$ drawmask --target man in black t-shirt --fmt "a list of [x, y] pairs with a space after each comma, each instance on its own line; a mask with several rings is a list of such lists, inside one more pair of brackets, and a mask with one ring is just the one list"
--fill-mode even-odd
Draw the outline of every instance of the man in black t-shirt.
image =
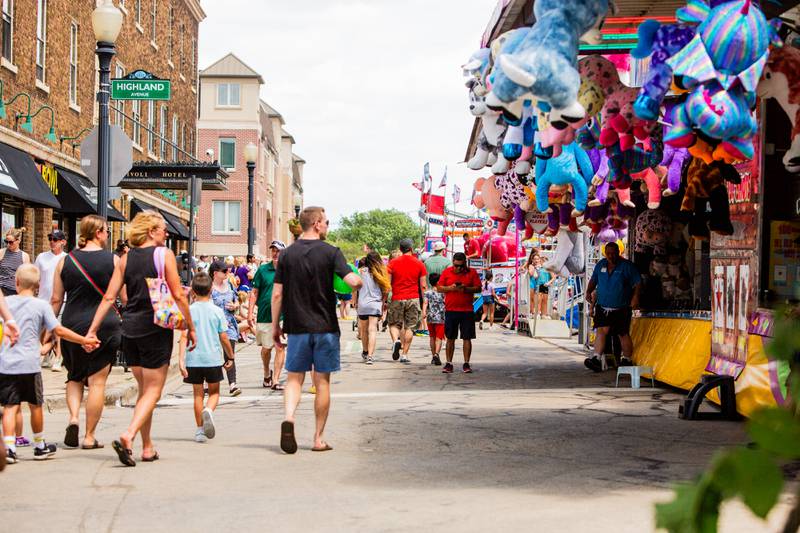
[[[356, 291], [363, 285], [360, 277], [351, 271], [341, 250], [324, 242], [328, 231], [329, 221], [322, 207], [306, 207], [299, 217], [303, 233], [298, 240], [282, 252], [275, 276], [272, 297], [273, 336], [276, 346], [284, 346], [283, 334], [288, 335], [285, 368], [288, 375], [284, 393], [285, 419], [281, 427], [281, 450], [292, 455], [298, 449], [294, 434], [295, 412], [300, 401], [301, 389], [307, 371], [314, 370], [313, 379], [316, 390], [315, 406], [316, 426], [313, 451], [327, 451], [333, 449], [322, 439], [330, 404], [330, 373], [340, 370], [339, 337], [340, 333], [336, 312], [336, 300], [333, 288], [334, 274], [338, 275]], [[283, 314], [283, 330], [278, 320]]]

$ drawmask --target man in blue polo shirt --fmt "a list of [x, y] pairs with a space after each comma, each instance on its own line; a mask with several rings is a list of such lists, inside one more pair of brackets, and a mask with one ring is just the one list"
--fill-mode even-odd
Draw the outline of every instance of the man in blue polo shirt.
[[595, 267], [587, 289], [587, 300], [594, 308], [593, 318], [596, 331], [594, 347], [594, 356], [584, 361], [585, 366], [595, 372], [601, 372], [602, 366], [599, 357], [603, 354], [608, 334], [619, 336], [622, 349], [621, 365], [632, 365], [633, 344], [629, 333], [633, 309], [639, 308], [639, 296], [641, 285], [641, 277], [636, 267], [632, 262], [620, 257], [619, 247], [614, 241], [605, 245], [605, 259], [600, 260]]

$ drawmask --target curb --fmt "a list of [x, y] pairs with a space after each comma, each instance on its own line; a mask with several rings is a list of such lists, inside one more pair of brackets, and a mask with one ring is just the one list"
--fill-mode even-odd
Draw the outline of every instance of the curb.
[[[105, 406], [132, 406], [135, 402], [138, 392], [138, 386], [132, 374], [124, 374], [126, 377], [126, 381], [106, 388], [104, 403]], [[53, 398], [45, 398], [44, 404], [48, 412], [59, 409], [63, 409], [67, 407], [65, 393]], [[180, 375], [177, 361], [170, 365], [164, 389], [166, 390], [172, 383], [176, 375]]]

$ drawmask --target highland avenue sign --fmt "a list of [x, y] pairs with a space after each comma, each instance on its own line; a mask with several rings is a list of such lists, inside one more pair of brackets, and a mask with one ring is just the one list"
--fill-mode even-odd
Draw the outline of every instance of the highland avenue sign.
[[126, 77], [111, 80], [111, 98], [119, 100], [169, 100], [171, 96], [171, 80], [158, 79], [152, 74], [143, 70], [137, 70], [132, 72]]

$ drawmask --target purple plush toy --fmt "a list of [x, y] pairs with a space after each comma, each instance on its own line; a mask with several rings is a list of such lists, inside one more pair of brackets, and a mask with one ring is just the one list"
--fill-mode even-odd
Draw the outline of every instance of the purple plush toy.
[[683, 148], [676, 148], [669, 145], [664, 146], [664, 155], [660, 166], [666, 167], [667, 177], [667, 188], [661, 193], [664, 196], [676, 195], [680, 188], [682, 175], [684, 168], [688, 163], [691, 157], [687, 149]]
[[694, 36], [696, 27], [684, 24], [676, 24], [662, 25], [654, 20], [647, 20], [638, 27], [638, 47], [631, 51], [631, 56], [640, 59], [650, 56], [650, 69], [647, 77], [633, 106], [634, 114], [642, 120], [657, 120], [660, 113], [660, 107], [672, 83], [673, 77], [673, 69], [665, 62], [690, 42]]

